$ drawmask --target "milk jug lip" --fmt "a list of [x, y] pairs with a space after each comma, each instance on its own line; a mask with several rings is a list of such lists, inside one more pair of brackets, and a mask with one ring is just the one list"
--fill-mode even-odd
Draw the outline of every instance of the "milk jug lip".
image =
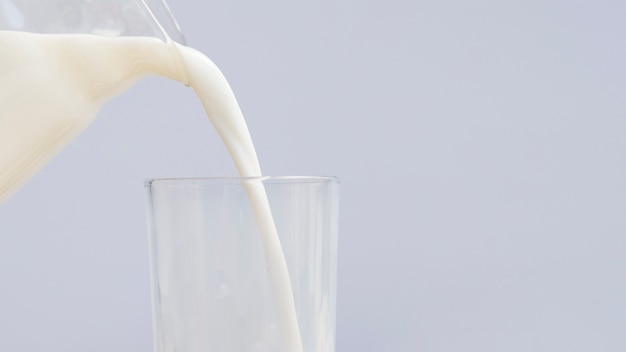
[[176, 178], [148, 178], [144, 182], [145, 187], [150, 187], [161, 186], [165, 187], [172, 186], [182, 186], [219, 185], [239, 185], [244, 182], [255, 181], [260, 181], [266, 184], [273, 184], [290, 183], [294, 184], [317, 183], [329, 183], [340, 184], [340, 178], [335, 176], [270, 176], [248, 177], [198, 177]]

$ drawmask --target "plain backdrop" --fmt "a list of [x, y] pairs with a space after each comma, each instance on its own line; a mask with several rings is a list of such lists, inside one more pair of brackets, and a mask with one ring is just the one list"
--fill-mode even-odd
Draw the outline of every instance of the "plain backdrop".
[[[190, 44], [212, 58], [227, 75], [245, 113], [265, 175], [336, 175], [342, 178], [337, 331], [337, 352], [452, 351], [626, 351], [626, 3], [622, 1], [414, 1], [410, 0], [230, 1], [170, 0], [170, 5]], [[148, 352], [152, 349], [148, 255], [145, 222], [143, 179], [148, 177], [233, 176], [236, 170], [190, 89], [164, 79], [148, 78], [106, 105], [93, 125], [0, 209], [0, 351]]]

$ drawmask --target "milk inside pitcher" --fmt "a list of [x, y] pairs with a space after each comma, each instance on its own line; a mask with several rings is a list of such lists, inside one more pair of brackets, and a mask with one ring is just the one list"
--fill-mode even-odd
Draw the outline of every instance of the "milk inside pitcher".
[[55, 155], [91, 123], [104, 103], [130, 87], [144, 75], [157, 74], [186, 83], [186, 74], [173, 41], [184, 44], [185, 40], [166, 3], [160, 0], [0, 0], [0, 205]]

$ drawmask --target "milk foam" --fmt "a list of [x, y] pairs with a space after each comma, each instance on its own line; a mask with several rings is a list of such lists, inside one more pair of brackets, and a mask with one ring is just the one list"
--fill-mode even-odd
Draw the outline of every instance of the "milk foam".
[[[0, 161], [0, 204], [21, 186], [48, 161], [91, 123], [103, 104], [111, 98], [124, 92], [143, 76], [154, 74], [170, 78], [191, 86], [200, 99], [210, 120], [225, 144], [241, 176], [261, 176], [261, 171], [254, 147], [242, 113], [226, 79], [210, 59], [194, 49], [145, 37], [107, 38], [90, 35], [47, 35], [18, 32], [0, 31]], [[302, 352], [302, 346], [287, 267], [264, 188], [260, 181], [249, 181], [244, 183], [259, 227], [285, 348], [288, 352]]]

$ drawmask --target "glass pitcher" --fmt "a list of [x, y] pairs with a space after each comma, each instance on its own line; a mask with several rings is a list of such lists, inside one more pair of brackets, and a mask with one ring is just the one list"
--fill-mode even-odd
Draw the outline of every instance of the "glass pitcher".
[[0, 0], [0, 205], [68, 143], [87, 127], [107, 100], [132, 86], [137, 79], [149, 74], [157, 74], [186, 83], [186, 77], [174, 42], [184, 44], [185, 40], [166, 3], [161, 0]]
[[166, 41], [170, 39], [184, 44], [185, 40], [165, 1], [159, 0], [0, 0], [0, 30], [32, 32], [32, 33], [61, 34], [80, 33], [107, 36], [151, 36]]

